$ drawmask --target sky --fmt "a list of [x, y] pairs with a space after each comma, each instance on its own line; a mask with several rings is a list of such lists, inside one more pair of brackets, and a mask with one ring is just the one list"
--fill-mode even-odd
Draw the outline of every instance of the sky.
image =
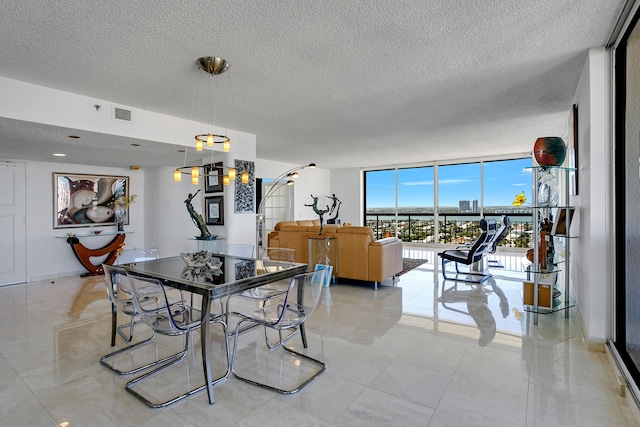
[[[531, 172], [522, 170], [532, 164], [531, 158], [515, 160], [484, 162], [484, 206], [511, 205], [516, 195], [524, 191], [527, 199], [531, 201]], [[457, 206], [460, 200], [480, 200], [480, 163], [439, 166], [439, 206]], [[424, 206], [432, 207], [434, 203], [434, 167], [398, 169], [398, 207]], [[395, 207], [395, 170], [366, 172], [366, 186], [367, 208]]]

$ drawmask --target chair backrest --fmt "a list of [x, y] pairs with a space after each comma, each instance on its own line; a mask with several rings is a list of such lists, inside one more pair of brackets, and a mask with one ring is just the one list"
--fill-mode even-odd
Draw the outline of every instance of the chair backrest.
[[480, 221], [480, 229], [482, 230], [481, 234], [470, 249], [469, 251], [467, 260], [469, 264], [477, 261], [481, 259], [484, 251], [488, 248], [494, 235], [496, 234], [496, 228], [497, 224], [495, 219], [486, 219], [482, 218]]
[[254, 246], [249, 244], [229, 244], [227, 247], [227, 254], [229, 255], [247, 258], [254, 258]]
[[277, 320], [273, 324], [283, 328], [293, 327], [301, 323], [316, 310], [319, 305], [324, 286], [326, 270], [319, 270], [313, 272], [301, 274], [295, 276], [291, 278], [287, 291], [282, 300], [272, 306], [277, 307]]
[[271, 248], [267, 247], [265, 251], [262, 258], [264, 260], [282, 261], [295, 262], [295, 253], [296, 253], [295, 249], [287, 248]]
[[117, 258], [117, 264], [120, 265], [135, 262], [157, 259], [159, 259], [159, 254], [158, 249], [154, 247], [155, 248], [146, 248], [123, 250]]
[[181, 335], [192, 329], [200, 322], [198, 318], [194, 323], [190, 317], [190, 309], [181, 303], [170, 303], [163, 285], [159, 280], [155, 279], [130, 276], [133, 294], [133, 301], [137, 313], [143, 321], [156, 332], [166, 335]]
[[500, 220], [501, 227], [498, 230], [494, 235], [486, 251], [489, 253], [495, 253], [498, 245], [504, 238], [507, 234], [510, 228], [510, 220], [508, 216], [503, 215]]
[[132, 300], [132, 294], [131, 283], [127, 271], [121, 267], [104, 264], [102, 265], [105, 277], [105, 282], [109, 300], [127, 314], [135, 314], [135, 309]]

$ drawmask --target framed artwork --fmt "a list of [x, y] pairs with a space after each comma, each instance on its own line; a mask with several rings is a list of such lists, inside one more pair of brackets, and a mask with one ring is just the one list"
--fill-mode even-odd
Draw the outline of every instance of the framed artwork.
[[89, 227], [99, 225], [116, 225], [115, 209], [124, 210], [124, 224], [129, 224], [129, 177], [123, 176], [91, 175], [87, 174], [59, 173], [53, 172], [54, 213], [54, 228]]
[[205, 193], [223, 192], [222, 172], [223, 162], [217, 162], [219, 163], [204, 165], [205, 182]]
[[578, 107], [576, 103], [572, 107], [569, 117], [567, 137], [566, 144], [567, 144], [568, 162], [568, 167], [577, 169], [569, 173], [569, 181], [571, 195], [579, 195], [579, 175], [578, 171], [579, 165], [578, 136]]
[[571, 222], [575, 212], [575, 208], [569, 208], [569, 220], [567, 221], [565, 209], [559, 209], [554, 219], [551, 234], [554, 235], [566, 236], [568, 227], [570, 227]]
[[209, 197], [205, 197], [205, 205], [206, 225], [224, 225], [224, 211], [223, 196], [213, 196]]
[[[255, 165], [253, 161], [247, 161], [235, 159], [236, 178], [235, 185], [234, 213], [255, 213]], [[247, 184], [243, 184], [241, 180], [242, 172], [247, 172], [249, 180]]]

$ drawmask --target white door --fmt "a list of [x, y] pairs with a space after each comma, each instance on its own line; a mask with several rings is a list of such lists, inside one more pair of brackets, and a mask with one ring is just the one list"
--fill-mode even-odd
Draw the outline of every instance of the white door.
[[25, 163], [11, 162], [0, 162], [0, 211], [0, 239], [2, 243], [0, 247], [0, 286], [26, 282], [26, 206], [25, 202], [26, 194], [26, 184]]

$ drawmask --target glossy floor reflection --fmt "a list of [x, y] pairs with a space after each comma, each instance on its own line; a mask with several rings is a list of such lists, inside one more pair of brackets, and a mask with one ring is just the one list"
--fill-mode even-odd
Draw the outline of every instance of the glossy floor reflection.
[[[101, 278], [70, 277], [0, 288], [0, 401], [3, 425], [52, 426], [253, 426], [257, 425], [372, 426], [397, 425], [418, 426], [638, 426], [625, 402], [614, 393], [611, 370], [604, 353], [588, 352], [575, 307], [566, 320], [563, 312], [541, 316], [537, 327], [523, 310], [521, 296], [522, 272], [502, 270], [495, 272], [495, 281], [476, 286], [443, 280], [436, 270], [432, 253], [426, 255], [429, 262], [401, 277], [394, 287], [389, 281], [376, 292], [370, 284], [341, 283], [326, 289], [322, 306], [308, 322], [309, 354], [326, 362], [329, 368], [322, 375], [295, 396], [282, 396], [229, 378], [215, 388], [216, 403], [209, 406], [205, 392], [162, 410], [151, 410], [123, 389], [128, 378], [118, 377], [97, 363], [100, 356], [110, 352], [110, 308]], [[164, 393], [199, 384], [202, 380], [198, 336], [194, 336], [193, 349], [184, 363], [151, 381], [150, 392]], [[250, 357], [267, 357], [260, 331], [249, 332], [255, 339], [243, 335], [241, 352]], [[155, 344], [144, 351], [163, 354], [181, 347], [181, 338], [158, 337]], [[224, 369], [223, 353], [217, 344], [214, 350], [214, 375]], [[214, 326], [211, 339], [220, 344], [220, 332]], [[132, 357], [143, 360], [151, 354], [135, 353]], [[296, 337], [290, 342], [299, 349], [301, 341]], [[277, 354], [269, 361], [282, 366]], [[141, 340], [149, 332], [140, 327]], [[126, 357], [120, 363], [131, 363]]]

